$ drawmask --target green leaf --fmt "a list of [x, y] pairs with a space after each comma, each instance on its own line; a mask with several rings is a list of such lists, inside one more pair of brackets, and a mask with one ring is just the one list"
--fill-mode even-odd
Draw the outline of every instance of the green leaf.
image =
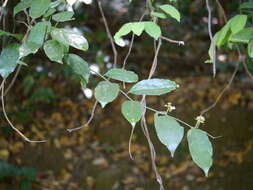
[[63, 22], [71, 20], [74, 14], [74, 12], [72, 11], [64, 11], [59, 13], [58, 13], [52, 16], [52, 19], [55, 21], [59, 22]]
[[253, 37], [253, 27], [249, 27], [251, 28], [245, 28], [240, 31], [237, 33], [232, 35], [229, 40], [230, 42], [239, 43], [249, 43], [249, 42]]
[[45, 14], [43, 15], [45, 18], [50, 16], [56, 12], [56, 9], [54, 8], [49, 8]]
[[180, 13], [174, 6], [167, 4], [165, 5], [161, 5], [160, 7], [164, 12], [168, 14], [173, 18], [177, 20], [179, 23], [180, 21], [180, 17], [181, 19]]
[[13, 13], [13, 17], [15, 17], [15, 15], [24, 10], [30, 7], [31, 5], [32, 0], [24, 0], [20, 2], [14, 7]]
[[0, 74], [4, 79], [8, 77], [10, 73], [12, 73], [15, 69], [18, 63], [19, 57], [18, 44], [11, 44], [4, 48], [3, 49], [0, 56]]
[[206, 132], [199, 129], [198, 129], [193, 128], [188, 131], [187, 138], [191, 156], [193, 160], [204, 172], [207, 177], [208, 173], [208, 172], [211, 166], [212, 166], [212, 162], [213, 150], [211, 142], [210, 142]]
[[167, 17], [164, 13], [156, 12], [152, 12], [149, 14], [153, 17], [161, 18], [162, 19], [166, 19]]
[[89, 47], [87, 40], [83, 36], [76, 32], [66, 29], [62, 29], [54, 28], [51, 32], [51, 34], [52, 38], [56, 40], [65, 45], [69, 45], [77, 49], [87, 51]]
[[122, 104], [121, 109], [121, 111], [126, 120], [133, 126], [131, 127], [135, 127], [136, 123], [141, 119], [142, 111], [142, 107], [140, 103], [141, 102], [135, 101], [126, 101]]
[[57, 0], [50, 3], [50, 8], [55, 8], [61, 4], [61, 3], [65, 3], [65, 1], [63, 0]]
[[16, 38], [17, 40], [21, 40], [23, 36], [22, 34], [14, 34], [4, 31], [0, 29], [0, 38], [1, 40], [1, 36], [10, 36]]
[[30, 8], [29, 15], [34, 19], [41, 17], [45, 12], [46, 14], [46, 12], [50, 6], [51, 0], [32, 0], [31, 6]]
[[36, 53], [41, 46], [42, 46], [44, 42], [45, 36], [48, 30], [50, 30], [51, 25], [50, 22], [46, 21], [42, 22], [40, 22], [35, 25], [31, 30], [31, 31], [28, 36], [27, 41], [26, 41], [21, 45], [19, 50], [20, 52], [20, 58], [28, 55], [32, 53]]
[[227, 41], [231, 33], [230, 28], [230, 22], [229, 22], [218, 32], [217, 32], [214, 39], [215, 39], [215, 43], [217, 46], [219, 48], [224, 45]]
[[62, 63], [62, 59], [64, 55], [64, 49], [63, 45], [58, 42], [59, 41], [54, 40], [50, 40], [46, 42], [45, 41], [44, 48], [43, 46], [46, 56], [47, 54], [47, 56], [51, 61], [55, 61], [61, 63]]
[[179, 86], [173, 81], [172, 81], [164, 79], [150, 79], [146, 80], [143, 80], [139, 82], [132, 87], [129, 92], [133, 94], [140, 95], [161, 95], [169, 92], [176, 89]]
[[131, 29], [134, 34], [138, 36], [140, 36], [142, 33], [144, 29], [144, 23], [142, 22], [133, 22], [131, 25]]
[[81, 79], [82, 79], [87, 83], [88, 83], [90, 74], [89, 67], [88, 63], [81, 58], [80, 56], [73, 54], [69, 54], [66, 58], [66, 60], [67, 64], [71, 67], [74, 73], [81, 77]]
[[104, 108], [106, 104], [107, 104], [113, 101], [118, 96], [119, 90], [119, 85], [114, 83], [112, 83], [108, 81], [101, 81], [103, 82], [99, 82], [95, 89], [95, 97], [97, 101], [101, 104], [102, 108]]
[[106, 76], [113, 79], [121, 81], [128, 83], [133, 83], [138, 81], [138, 75], [131, 71], [129, 71], [122, 69], [112, 68], [114, 69], [110, 69], [105, 75]]
[[145, 31], [152, 37], [157, 40], [161, 35], [161, 30], [159, 26], [155, 23], [150, 21], [150, 22], [148, 21], [143, 23], [145, 23]]
[[245, 3], [241, 3], [239, 8], [242, 9], [249, 9], [253, 8], [253, 2], [243, 2]]
[[248, 47], [247, 48], [249, 57], [253, 58], [253, 40], [252, 38], [248, 44]]
[[157, 115], [159, 114], [157, 112], [154, 117], [154, 122], [157, 135], [160, 141], [170, 150], [172, 158], [174, 155], [174, 153], [176, 149], [182, 140], [184, 133], [184, 128], [172, 117], [167, 115], [161, 116]]
[[233, 35], [234, 34], [238, 32], [244, 28], [246, 24], [247, 20], [247, 15], [238, 15], [234, 16], [231, 20], [230, 25], [230, 27]]
[[116, 40], [122, 37], [123, 36], [124, 36], [130, 33], [132, 29], [131, 27], [132, 23], [128, 23], [124, 24], [114, 36], [115, 41]]

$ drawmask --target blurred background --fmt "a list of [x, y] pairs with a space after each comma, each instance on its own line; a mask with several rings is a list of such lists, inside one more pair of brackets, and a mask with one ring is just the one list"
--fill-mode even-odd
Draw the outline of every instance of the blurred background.
[[[37, 144], [30, 144], [24, 141], [12, 130], [4, 119], [2, 109], [0, 111], [0, 189], [7, 190], [128, 190], [150, 190], [159, 189], [152, 170], [148, 145], [139, 125], [137, 125], [132, 143], [132, 150], [135, 160], [130, 160], [128, 153], [128, 143], [131, 127], [120, 113], [120, 104], [125, 100], [122, 95], [103, 109], [97, 107], [95, 117], [89, 126], [69, 134], [66, 129], [78, 127], [88, 121], [95, 100], [92, 91], [100, 79], [93, 75], [86, 89], [80, 89], [79, 81], [67, 66], [49, 61], [42, 50], [34, 56], [30, 56], [25, 60], [30, 66], [23, 66], [15, 84], [5, 98], [7, 111], [15, 126], [23, 132], [31, 139], [46, 139], [47, 143]], [[214, 164], [207, 179], [203, 173], [191, 160], [185, 138], [172, 159], [168, 150], [158, 140], [153, 127], [153, 113], [147, 112], [147, 120], [153, 142], [157, 151], [157, 165], [164, 181], [166, 190], [253, 190], [253, 184], [253, 114], [253, 84], [242, 67], [232, 85], [215, 108], [207, 114], [206, 123], [201, 127], [214, 136], [223, 136], [212, 140], [214, 147]], [[158, 60], [159, 65], [155, 76], [162, 78], [168, 78], [180, 84], [180, 88], [169, 94], [158, 97], [148, 97], [148, 104], [152, 107], [159, 110], [165, 110], [164, 105], [169, 102], [176, 106], [176, 110], [171, 114], [193, 125], [199, 113], [215, 101], [220, 91], [224, 88], [231, 76], [237, 60], [236, 52], [232, 52], [225, 49], [218, 52], [217, 59], [217, 76], [212, 78], [212, 65], [203, 62], [208, 59], [208, 51], [210, 43], [207, 28], [207, 13], [204, 1], [200, 0], [178, 0], [177, 6], [182, 15], [182, 23], [177, 23], [174, 19], [161, 20], [163, 35], [176, 40], [182, 40], [186, 43], [184, 47], [164, 42]], [[82, 32], [89, 42], [91, 48], [86, 52], [71, 50], [84, 58], [95, 69], [103, 73], [113, 65], [113, 53], [96, 2], [90, 4], [78, 3], [73, 6], [76, 20], [60, 24], [64, 27], [71, 27], [78, 31]], [[143, 13], [144, 1], [133, 0], [131, 4], [126, 0], [102, 0], [103, 7], [110, 29], [113, 34], [126, 22], [138, 20]], [[153, 43], [150, 37], [145, 34], [135, 40], [132, 52], [128, 60], [127, 69], [135, 71], [143, 79], [147, 78], [154, 54]], [[16, 32], [22, 33], [26, 30], [25, 25], [19, 22], [13, 23], [12, 10], [19, 0], [11, 0], [8, 4], [5, 20], [5, 29], [11, 32], [14, 26]], [[238, 12], [238, 8], [240, 1], [236, 0], [220, 1], [229, 18]], [[212, 22], [216, 32], [224, 24], [220, 11], [215, 7]], [[126, 47], [117, 47], [119, 54], [118, 67], [121, 67], [130, 43], [131, 36], [126, 36]], [[25, 15], [21, 13], [16, 16], [17, 21], [26, 20]], [[252, 60], [247, 60], [249, 71], [253, 73]], [[158, 1], [164, 3], [168, 1]]]

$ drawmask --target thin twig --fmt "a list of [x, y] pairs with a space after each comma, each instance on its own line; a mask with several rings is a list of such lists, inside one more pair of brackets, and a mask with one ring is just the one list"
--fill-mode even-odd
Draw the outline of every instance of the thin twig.
[[129, 139], [129, 158], [130, 156], [131, 160], [135, 160], [134, 159], [131, 152], [131, 147], [132, 141], [134, 130], [136, 128], [132, 127], [131, 132]]
[[156, 46], [156, 50], [152, 65], [150, 70], [148, 79], [152, 79], [151, 78], [153, 75], [156, 69], [157, 65], [157, 59], [162, 43], [161, 37], [160, 39], [159, 37], [157, 48]]
[[213, 64], [213, 75], [215, 78], [216, 72], [216, 48], [212, 32], [212, 12], [211, 8], [209, 4], [209, 0], [206, 0], [206, 5], [208, 12], [208, 31], [211, 42], [211, 47], [213, 47], [212, 51], [212, 55], [211, 59], [214, 59], [212, 60]]
[[230, 87], [238, 71], [239, 67], [240, 64], [242, 60], [241, 61], [239, 57], [239, 61], [237, 63], [233, 73], [228, 83], [222, 90], [219, 94], [214, 103], [207, 108], [200, 112], [200, 115], [203, 115], [208, 112], [215, 107], [223, 95]]
[[8, 86], [4, 93], [4, 95], [5, 97], [14, 84], [21, 69], [22, 65], [18, 65], [17, 69], [13, 78], [12, 79], [12, 80]]
[[96, 108], [98, 104], [98, 101], [96, 101], [93, 106], [90, 118], [89, 119], [85, 124], [79, 127], [74, 128], [70, 129], [68, 129], [66, 130], [70, 133], [74, 131], [79, 130], [89, 125], [90, 124], [94, 117]]
[[110, 41], [114, 55], [114, 62], [113, 67], [116, 67], [117, 61], [117, 55], [118, 55], [114, 42], [113, 38], [111, 33], [106, 19], [104, 13], [101, 3], [99, 0], [97, 0], [99, 9], [102, 17], [103, 21], [107, 34], [107, 35], [110, 40]]
[[1, 100], [3, 113], [6, 120], [13, 130], [19, 134], [24, 140], [30, 143], [39, 143], [46, 142], [45, 140], [39, 141], [30, 140], [29, 138], [28, 138], [20, 131], [14, 126], [8, 117], [8, 116], [5, 109], [4, 96], [4, 87], [5, 79], [4, 79], [1, 85]]
[[171, 39], [167, 37], [161, 36], [161, 39], [171, 43], [174, 43], [180, 45], [185, 45], [184, 41], [179, 41]]

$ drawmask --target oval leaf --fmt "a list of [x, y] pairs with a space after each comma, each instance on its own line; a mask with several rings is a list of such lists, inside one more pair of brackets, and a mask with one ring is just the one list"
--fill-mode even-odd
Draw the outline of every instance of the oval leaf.
[[113, 101], [118, 96], [119, 90], [119, 85], [114, 83], [112, 83], [108, 81], [103, 81], [99, 83], [95, 89], [95, 96], [96, 100], [98, 100], [102, 107], [103, 109], [105, 106], [105, 105]]
[[47, 54], [47, 56], [51, 61], [55, 61], [61, 63], [62, 63], [62, 59], [64, 55], [64, 49], [63, 45], [61, 45], [58, 41], [54, 40], [50, 40], [46, 42], [45, 41], [44, 48], [43, 46], [46, 56]]
[[7, 78], [11, 72], [12, 73], [15, 70], [16, 66], [17, 66], [19, 57], [18, 44], [11, 44], [2, 50], [0, 57], [0, 74], [3, 78]]
[[30, 7], [31, 5], [32, 0], [24, 0], [20, 2], [14, 7], [13, 14], [14, 18], [15, 16], [15, 15], [24, 10]]
[[142, 111], [142, 107], [140, 103], [141, 102], [135, 101], [126, 101], [122, 104], [121, 109], [121, 111], [123, 115], [130, 124], [131, 122], [132, 127], [135, 127], [135, 124], [141, 119]]
[[174, 6], [167, 4], [165, 5], [161, 5], [160, 7], [164, 12], [168, 14], [173, 18], [177, 20], [179, 23], [180, 21], [180, 17], [181, 19], [180, 13]]
[[139, 82], [132, 87], [129, 92], [133, 94], [140, 95], [161, 95], [169, 92], [176, 89], [179, 86], [173, 81], [172, 81], [164, 79], [150, 79], [146, 80], [143, 80]]
[[231, 19], [230, 25], [232, 33], [233, 34], [237, 33], [238, 32], [244, 28], [246, 24], [247, 20], [247, 15], [237, 15]]
[[84, 51], [88, 50], [88, 43], [86, 39], [81, 35], [80, 34], [70, 30], [65, 29], [61, 29], [55, 28], [51, 31], [51, 34], [52, 38], [56, 40], [65, 45], [69, 45], [77, 49], [84, 50]]
[[34, 19], [41, 17], [48, 9], [50, 6], [51, 0], [32, 0], [31, 6], [30, 9], [29, 15]]
[[[82, 79], [87, 83], [88, 83], [90, 74], [89, 67], [88, 63], [79, 56], [74, 54], [70, 54], [66, 57], [66, 61], [69, 66], [70, 66], [74, 73], [81, 77], [81, 79]], [[81, 82], [83, 82], [82, 80]]]
[[121, 81], [128, 83], [130, 83], [137, 82], [138, 80], [138, 75], [131, 71], [127, 71], [123, 69], [112, 68], [114, 69], [110, 69], [105, 75], [106, 76], [113, 79]]
[[216, 33], [214, 38], [215, 42], [215, 43], [217, 46], [219, 48], [224, 45], [227, 41], [231, 33], [230, 28], [230, 23], [227, 23], [220, 31]]
[[193, 160], [204, 172], [207, 177], [208, 173], [208, 172], [211, 166], [212, 166], [212, 162], [213, 150], [211, 142], [210, 142], [206, 132], [199, 129], [198, 129], [193, 128], [188, 131], [187, 138], [191, 156]]
[[184, 133], [184, 128], [172, 117], [167, 115], [163, 116], [159, 116], [158, 114], [155, 114], [155, 117], [154, 122], [157, 135], [160, 141], [170, 150], [172, 158], [174, 155], [174, 153], [176, 149], [182, 140]]
[[241, 30], [237, 33], [231, 36], [229, 40], [232, 42], [237, 43], [249, 43], [250, 40], [253, 39], [253, 27], [249, 27], [251, 28], [246, 28]]
[[63, 22], [71, 20], [74, 14], [74, 12], [72, 11], [64, 11], [59, 13], [58, 13], [52, 16], [52, 19], [55, 21], [59, 22]]
[[145, 24], [145, 31], [152, 37], [157, 40], [161, 35], [161, 30], [160, 28], [156, 23], [147, 21], [148, 22], [144, 22]]

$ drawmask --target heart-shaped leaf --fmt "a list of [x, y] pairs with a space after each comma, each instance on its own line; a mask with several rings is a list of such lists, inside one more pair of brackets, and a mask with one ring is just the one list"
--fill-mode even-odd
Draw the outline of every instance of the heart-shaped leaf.
[[45, 41], [44, 48], [43, 46], [44, 50], [44, 51], [47, 56], [51, 61], [55, 61], [57, 62], [62, 63], [62, 61], [64, 54], [64, 49], [63, 45], [58, 42], [59, 41], [54, 40], [50, 40], [46, 42]]
[[102, 81], [96, 86], [95, 91], [95, 96], [96, 100], [98, 100], [102, 107], [103, 109], [105, 106], [105, 105], [113, 101], [118, 96], [119, 90], [119, 85], [114, 83], [112, 83], [108, 81]]
[[159, 26], [159, 25], [156, 24], [156, 23], [149, 21], [145, 22], [144, 21], [145, 27], [145, 31], [152, 37], [157, 40], [161, 35], [161, 30]]
[[128, 71], [123, 69], [113, 68], [114, 69], [110, 69], [105, 75], [106, 76], [113, 79], [121, 81], [128, 83], [130, 83], [137, 82], [138, 80], [138, 75], [131, 71]]
[[87, 40], [83, 36], [78, 33], [71, 30], [66, 29], [62, 29], [54, 28], [51, 32], [51, 34], [52, 38], [56, 40], [65, 45], [69, 45], [77, 49], [84, 50], [84, 51], [88, 50], [88, 44]]
[[89, 67], [88, 63], [79, 56], [74, 54], [68, 54], [70, 55], [66, 56], [66, 61], [67, 63], [71, 68], [75, 74], [76, 74], [82, 79], [84, 79], [80, 81], [82, 82], [86, 81], [84, 82], [88, 83], [90, 74]]
[[174, 156], [174, 153], [176, 149], [182, 140], [184, 133], [184, 128], [180, 126], [180, 124], [172, 117], [167, 115], [161, 116], [160, 116], [156, 113], [154, 117], [154, 122], [157, 135], [160, 141], [170, 150], [172, 157]]
[[142, 111], [142, 107], [140, 103], [141, 102], [135, 101], [125, 101], [122, 105], [121, 107], [121, 111], [123, 115], [126, 119], [132, 126], [133, 127], [135, 127], [136, 123], [141, 119]]
[[176, 89], [179, 86], [173, 81], [172, 81], [164, 79], [150, 79], [146, 80], [143, 80], [139, 82], [132, 87], [129, 92], [133, 94], [140, 95], [161, 95], [169, 92]]
[[32, 0], [30, 9], [29, 14], [33, 19], [39, 18], [40, 17], [47, 11], [50, 6], [51, 0]]
[[198, 129], [193, 128], [188, 131], [187, 138], [190, 151], [190, 153], [194, 162], [203, 170], [206, 176], [208, 175], [208, 171], [212, 165], [213, 158], [212, 160], [213, 153], [213, 150], [211, 142], [210, 142], [206, 132], [199, 129]]

